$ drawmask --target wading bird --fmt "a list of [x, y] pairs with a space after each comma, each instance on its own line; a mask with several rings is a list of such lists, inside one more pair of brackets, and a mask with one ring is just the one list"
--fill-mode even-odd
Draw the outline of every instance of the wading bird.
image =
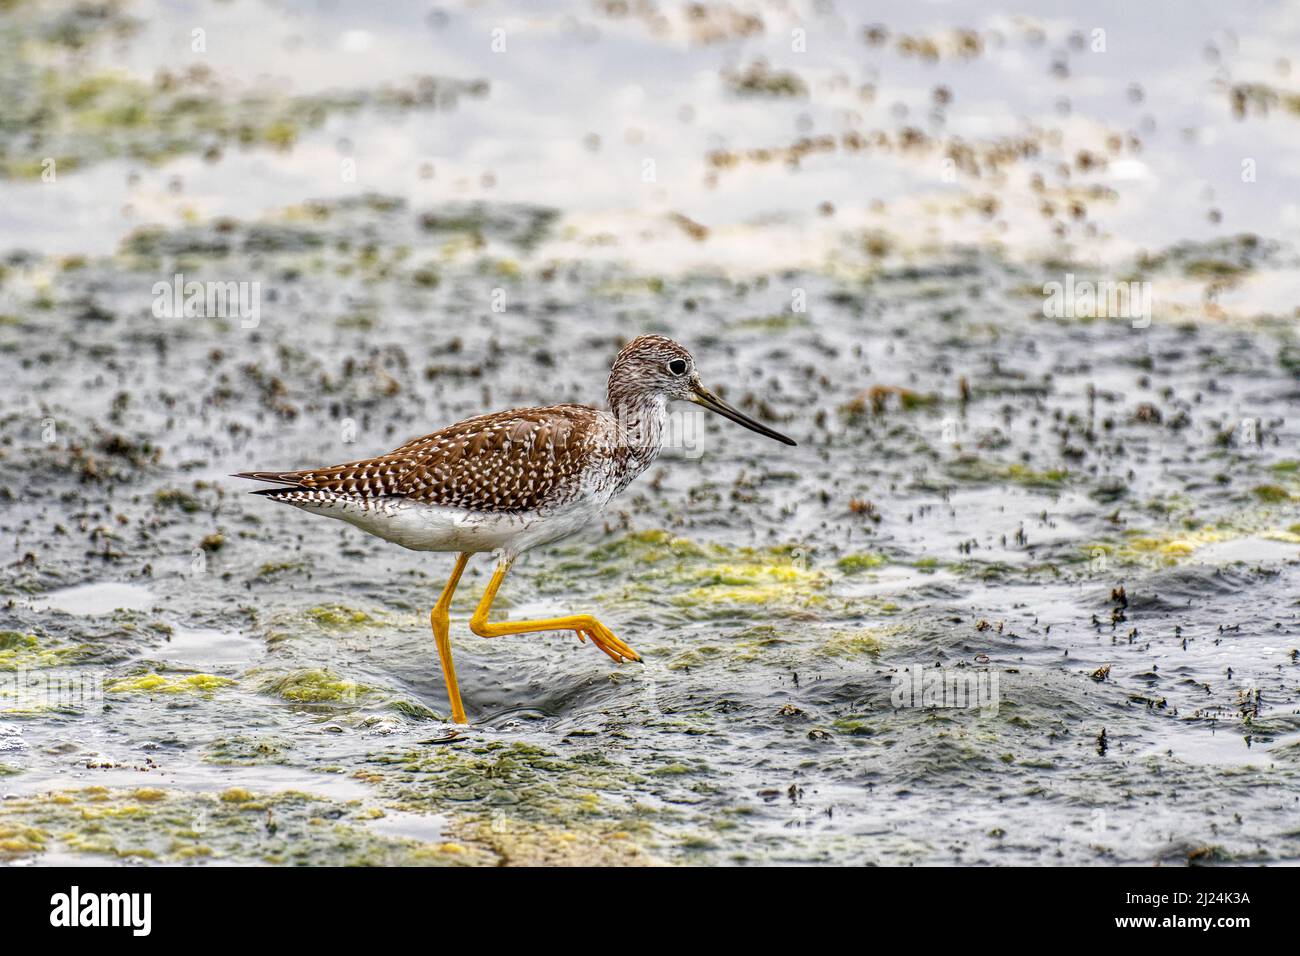
[[482, 638], [570, 629], [620, 663], [641, 657], [593, 616], [582, 614], [526, 621], [490, 622], [487, 616], [513, 561], [524, 551], [575, 534], [653, 463], [661, 449], [669, 401], [691, 401], [761, 434], [792, 446], [797, 443], [725, 403], [701, 384], [692, 355], [682, 345], [661, 336], [645, 335], [633, 340], [617, 354], [608, 381], [608, 411], [572, 404], [516, 409], [472, 418], [412, 440], [383, 456], [333, 466], [294, 472], [247, 472], [235, 476], [284, 485], [253, 492], [309, 512], [342, 519], [373, 535], [413, 550], [459, 552], [450, 577], [430, 616], [455, 723], [467, 723], [456, 676], [449, 637], [449, 605], [471, 553], [496, 552], [500, 560], [470, 621], [471, 630]]

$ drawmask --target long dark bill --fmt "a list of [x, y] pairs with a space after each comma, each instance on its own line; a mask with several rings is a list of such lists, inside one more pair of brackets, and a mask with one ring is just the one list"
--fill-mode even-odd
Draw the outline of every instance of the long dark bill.
[[796, 441], [764, 425], [723, 401], [702, 385], [696, 384], [693, 388], [692, 401], [733, 421], [755, 432], [790, 446], [796, 446]]

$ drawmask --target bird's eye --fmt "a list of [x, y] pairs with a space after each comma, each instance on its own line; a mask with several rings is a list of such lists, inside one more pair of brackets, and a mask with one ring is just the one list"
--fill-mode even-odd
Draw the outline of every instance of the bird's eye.
[[685, 373], [687, 368], [687, 362], [681, 358], [668, 362], [668, 368], [673, 375], [681, 375]]

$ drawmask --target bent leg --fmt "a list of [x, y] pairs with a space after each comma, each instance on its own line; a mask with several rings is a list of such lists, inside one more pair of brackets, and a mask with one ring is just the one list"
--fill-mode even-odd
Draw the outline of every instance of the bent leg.
[[512, 563], [510, 558], [499, 563], [470, 622], [471, 630], [477, 635], [487, 638], [516, 634], [563, 630], [573, 630], [583, 642], [589, 637], [591, 642], [619, 664], [624, 660], [641, 661], [640, 656], [591, 615], [575, 615], [526, 621], [493, 623], [488, 620], [490, 608]]

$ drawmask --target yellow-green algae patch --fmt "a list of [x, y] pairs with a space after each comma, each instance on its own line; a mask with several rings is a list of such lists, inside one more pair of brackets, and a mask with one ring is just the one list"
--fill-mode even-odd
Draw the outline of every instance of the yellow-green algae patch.
[[715, 603], [776, 604], [816, 604], [826, 600], [818, 592], [826, 587], [828, 578], [821, 572], [778, 561], [753, 560], [741, 563], [724, 563], [692, 569], [686, 580], [698, 583], [684, 593], [673, 596], [674, 603], [684, 606]]
[[696, 644], [673, 656], [666, 665], [669, 670], [678, 670], [687, 671], [703, 666], [712, 660], [724, 660], [728, 659], [743, 660], [752, 660], [757, 655], [751, 654], [744, 658], [732, 653], [730, 649], [724, 649], [718, 645]]
[[355, 702], [373, 693], [373, 688], [341, 677], [328, 670], [320, 669], [302, 669], [285, 674], [263, 678], [260, 684], [260, 689], [295, 703], [326, 703]]
[[318, 606], [310, 608], [306, 611], [307, 616], [318, 625], [335, 629], [356, 628], [379, 623], [366, 612], [336, 604]]
[[205, 673], [183, 675], [165, 675], [154, 672], [150, 672], [108, 683], [104, 689], [109, 692], [118, 694], [135, 693], [162, 693], [169, 694], [192, 693], [209, 694], [222, 688], [237, 684], [233, 679]]
[[1022, 463], [1001, 463], [971, 456], [964, 456], [953, 461], [947, 468], [949, 475], [957, 480], [975, 483], [1014, 483], [1030, 488], [1045, 490], [1059, 490], [1071, 476], [1067, 469], [1034, 469]]
[[261, 623], [268, 646], [275, 646], [291, 642], [312, 641], [318, 639], [322, 631], [342, 637], [353, 634], [361, 634], [386, 626], [404, 629], [419, 626], [427, 630], [428, 624], [427, 612], [411, 617], [365, 610], [339, 603], [327, 603], [303, 608], [288, 608], [268, 614]]
[[726, 549], [718, 546], [704, 546], [662, 529], [651, 529], [628, 534], [592, 549], [588, 556], [592, 564], [598, 566], [613, 560], [629, 560], [643, 564], [658, 565], [670, 560], [679, 561], [684, 559], [703, 558], [726, 553]]
[[84, 652], [84, 647], [71, 645], [51, 646], [36, 634], [26, 634], [15, 631], [0, 631], [0, 671], [29, 670], [60, 667], [74, 663]]
[[203, 756], [205, 762], [220, 765], [249, 765], [266, 764], [275, 765], [289, 763], [287, 755], [293, 748], [293, 742], [287, 738], [270, 735], [234, 735], [213, 741]]
[[887, 562], [885, 556], [877, 553], [869, 552], [863, 552], [844, 556], [837, 561], [837, 568], [845, 573], [854, 574], [884, 566]]
[[711, 661], [727, 663], [743, 664], [762, 659], [790, 646], [789, 626], [782, 627], [763, 624], [749, 627], [728, 636], [719, 643], [693, 643], [684, 650], [670, 658], [666, 665], [669, 670], [687, 671], [702, 666]]
[[[421, 77], [409, 85], [293, 96], [270, 90], [237, 93], [226, 90], [217, 74], [200, 62], [180, 71], [161, 70], [149, 81], [120, 70], [89, 71], [85, 62], [88, 49], [106, 47], [112, 37], [130, 35], [139, 24], [112, 4], [65, 7], [64, 4], [10, 4], [0, 30], [0, 57], [7, 65], [0, 79], [0, 100], [6, 101], [11, 122], [0, 133], [0, 178], [38, 178], [47, 172], [43, 157], [54, 158], [58, 175], [116, 157], [158, 164], [180, 155], [201, 153], [208, 162], [219, 159], [224, 149], [261, 147], [284, 151], [292, 148], [304, 131], [321, 127], [330, 116], [367, 109], [430, 110], [451, 106], [460, 96], [482, 97], [489, 87], [482, 81], [459, 81]], [[22, 147], [28, 138], [42, 142], [38, 153]], [[22, 144], [14, 141], [14, 130], [23, 131]]]
[[902, 630], [898, 627], [875, 627], [846, 631], [837, 631], [819, 645], [819, 653], [828, 657], [847, 658], [876, 657], [881, 653], [886, 639]]
[[172, 863], [211, 859], [246, 864], [333, 865], [460, 865], [494, 860], [484, 848], [385, 836], [368, 830], [365, 823], [374, 817], [374, 808], [357, 802], [345, 803], [297, 791], [258, 794], [238, 787], [218, 793], [195, 793], [154, 788], [118, 789], [90, 787], [23, 797], [0, 804], [0, 859], [40, 854], [56, 844], [71, 853]]
[[487, 845], [502, 858], [497, 862], [522, 863], [550, 861], [590, 864], [651, 862], [652, 826], [658, 812], [636, 798], [649, 795], [658, 784], [593, 749], [563, 754], [522, 742], [492, 741], [479, 746], [404, 749], [371, 755], [367, 768], [354, 772], [355, 777], [375, 786], [394, 810], [455, 814], [454, 829], [467, 839]]
[[889, 638], [908, 633], [904, 625], [892, 625], [832, 631], [825, 639], [809, 643], [805, 625], [762, 625], [752, 626], [715, 643], [695, 643], [670, 658], [665, 665], [670, 671], [688, 671], [713, 663], [743, 665], [758, 660], [786, 666], [813, 658], [834, 658], [848, 661], [878, 657]]
[[306, 569], [306, 563], [299, 561], [284, 561], [282, 562], [267, 562], [260, 566], [254, 576], [259, 579], [268, 579], [287, 572]]
[[491, 822], [459, 822], [451, 828], [467, 842], [483, 846], [496, 856], [496, 865], [519, 866], [639, 866], [662, 865], [659, 860], [634, 840], [631, 833], [615, 828], [589, 829], [522, 820], [498, 813]]
[[660, 600], [667, 597], [679, 610], [705, 612], [715, 606], [763, 604], [803, 607], [822, 605], [827, 600], [823, 592], [831, 582], [825, 573], [813, 567], [796, 546], [784, 545], [765, 548], [733, 547], [715, 544], [700, 544], [661, 529], [630, 533], [587, 552], [582, 560], [569, 560], [557, 568], [557, 573], [581, 572], [632, 582], [624, 589], [624, 596]]
[[1272, 484], [1258, 485], [1251, 490], [1254, 496], [1264, 503], [1278, 503], [1290, 501], [1292, 496], [1288, 490], [1278, 485]]
[[1207, 545], [1253, 537], [1293, 544], [1300, 544], [1300, 528], [1293, 527], [1285, 528], [1266, 526], [1251, 528], [1232, 521], [1189, 529], [1152, 533], [1133, 532], [1118, 542], [1092, 542], [1084, 548], [1087, 555], [1094, 559], [1100, 554], [1125, 564], [1142, 564], [1162, 566], [1171, 566], [1191, 556]]
[[51, 835], [48, 831], [35, 827], [12, 823], [0, 818], [0, 859], [11, 859], [16, 857], [44, 852]]

